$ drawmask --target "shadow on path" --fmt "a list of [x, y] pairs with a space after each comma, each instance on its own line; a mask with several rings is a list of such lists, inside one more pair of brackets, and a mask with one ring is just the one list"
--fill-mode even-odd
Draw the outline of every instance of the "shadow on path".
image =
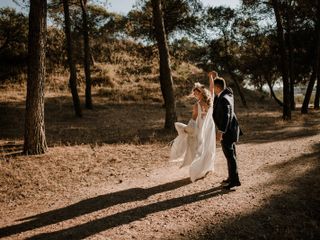
[[[81, 118], [75, 118], [72, 106], [72, 101], [70, 96], [46, 97], [45, 114], [45, 121], [47, 142], [49, 146], [58, 145], [68, 145], [135, 142], [143, 143], [156, 140], [157, 141], [169, 142], [176, 136], [176, 132], [163, 131], [164, 116], [165, 112], [159, 103], [117, 103], [104, 102], [100, 99], [95, 105], [94, 109], [89, 111], [84, 109], [84, 116]], [[307, 115], [302, 116], [298, 110], [293, 113], [293, 121], [283, 122], [281, 119], [281, 113], [271, 109], [253, 109], [248, 110], [240, 109], [238, 115], [241, 127], [244, 133], [240, 143], [261, 143], [279, 141], [290, 139], [296, 139], [320, 134], [320, 111], [312, 111]], [[5, 139], [9, 141], [15, 141], [23, 138], [24, 114], [25, 102], [4, 103], [0, 103], [0, 140]], [[177, 111], [179, 116], [179, 121], [188, 122], [191, 108], [187, 108], [183, 105], [177, 105]]]
[[244, 134], [240, 139], [240, 144], [245, 143], [265, 143], [272, 142], [289, 140], [294, 139], [301, 139], [307, 137], [318, 135], [320, 134], [320, 111], [312, 111], [307, 115], [301, 115], [299, 110], [292, 113], [292, 121], [282, 121], [281, 115], [277, 115], [277, 112], [273, 111], [265, 112], [256, 110], [257, 112], [241, 113], [239, 117], [240, 125], [243, 130]]
[[8, 142], [8, 143], [1, 145], [0, 143], [0, 160], [2, 160], [2, 158], [10, 157], [14, 157], [17, 156], [22, 155], [23, 151], [23, 144], [14, 142]]
[[[284, 184], [290, 187], [291, 190], [275, 195], [270, 198], [265, 200], [265, 204], [261, 208], [247, 215], [237, 217], [222, 225], [217, 225], [213, 227], [205, 226], [200, 227], [195, 234], [188, 239], [199, 239], [203, 240], [212, 239], [241, 239], [245, 240], [250, 239], [284, 239], [288, 240], [303, 239], [313, 240], [320, 239], [320, 190], [319, 186], [320, 178], [320, 142], [313, 145], [314, 152], [307, 153], [283, 163], [268, 166], [265, 170], [275, 172], [275, 179], [260, 187], [265, 188], [271, 187], [274, 184]], [[295, 176], [295, 169], [303, 168], [310, 169], [300, 176]]]
[[[164, 110], [159, 103], [117, 103], [119, 104], [105, 102], [95, 103], [94, 110], [89, 110], [83, 109], [83, 117], [79, 118], [75, 117], [72, 107], [72, 101], [71, 97], [61, 96], [59, 97], [48, 97], [45, 101], [45, 117], [46, 137], [49, 146], [58, 145], [67, 145], [111, 143], [117, 143], [137, 141], [142, 142], [159, 137], [161, 140], [164, 136], [166, 142], [167, 134], [159, 129], [163, 129], [163, 121]], [[0, 102], [0, 140], [3, 139], [7, 141], [15, 141], [23, 139], [24, 132], [25, 102], [4, 103]]]
[[138, 207], [121, 212], [108, 216], [88, 222], [83, 224], [74, 226], [69, 228], [49, 233], [44, 233], [33, 236], [26, 239], [33, 239], [31, 240], [40, 239], [83, 239], [108, 229], [130, 223], [143, 218], [150, 214], [171, 209], [188, 204], [210, 198], [220, 195], [228, 193], [229, 191], [222, 190], [221, 186], [204, 191], [196, 193], [189, 195], [166, 200]]
[[0, 237], [4, 237], [27, 231], [53, 224], [58, 223], [70, 219], [83, 215], [95, 212], [115, 205], [129, 202], [140, 201], [144, 200], [153, 195], [159, 193], [173, 190], [187, 185], [191, 183], [189, 177], [181, 180], [176, 181], [148, 188], [133, 188], [117, 192], [107, 194], [84, 200], [63, 208], [57, 209], [22, 219], [19, 220], [28, 222], [23, 222], [16, 225], [8, 226], [0, 229]]

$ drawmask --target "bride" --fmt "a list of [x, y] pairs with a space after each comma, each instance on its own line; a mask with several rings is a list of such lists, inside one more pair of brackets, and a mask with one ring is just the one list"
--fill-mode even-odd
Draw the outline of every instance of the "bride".
[[215, 126], [212, 115], [213, 109], [212, 93], [199, 83], [195, 83], [193, 90], [192, 89], [193, 95], [198, 101], [193, 107], [192, 117], [187, 125], [179, 122], [175, 122], [175, 127], [178, 133], [178, 135], [173, 142], [170, 153], [170, 161], [183, 161], [181, 167], [190, 166], [189, 169], [190, 178], [192, 182], [203, 177], [208, 173], [213, 170], [216, 148]]

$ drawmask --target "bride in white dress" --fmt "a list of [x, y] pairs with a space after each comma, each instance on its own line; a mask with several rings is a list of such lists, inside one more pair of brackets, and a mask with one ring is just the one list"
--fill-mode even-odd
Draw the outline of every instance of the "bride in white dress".
[[212, 115], [213, 109], [212, 93], [199, 83], [195, 83], [193, 90], [193, 95], [197, 98], [197, 102], [193, 107], [192, 117], [187, 125], [179, 122], [175, 122], [175, 127], [178, 133], [178, 135], [173, 142], [170, 153], [170, 161], [182, 161], [181, 167], [190, 166], [189, 169], [190, 178], [192, 182], [205, 176], [209, 172], [214, 170], [214, 162], [216, 150], [216, 145], [215, 126]]

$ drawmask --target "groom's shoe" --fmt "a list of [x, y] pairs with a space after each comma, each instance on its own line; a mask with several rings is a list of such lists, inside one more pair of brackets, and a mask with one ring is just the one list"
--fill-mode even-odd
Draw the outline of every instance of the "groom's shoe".
[[224, 180], [220, 183], [223, 184], [229, 184], [230, 182], [229, 178]]
[[237, 181], [233, 182], [229, 182], [229, 184], [225, 186], [223, 186], [224, 189], [229, 190], [234, 187], [238, 186], [242, 186], [241, 185], [240, 181]]

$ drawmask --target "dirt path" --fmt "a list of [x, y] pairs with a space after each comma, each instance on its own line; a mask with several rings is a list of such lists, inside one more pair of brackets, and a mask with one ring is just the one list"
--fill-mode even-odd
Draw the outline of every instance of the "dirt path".
[[[319, 198], [319, 189], [316, 184], [319, 180], [320, 135], [274, 142], [240, 144], [238, 148], [239, 166], [243, 185], [235, 191], [222, 191], [219, 182], [226, 176], [225, 161], [219, 147], [215, 172], [204, 179], [193, 183], [189, 182], [187, 169], [178, 170], [178, 163], [168, 163], [165, 158], [168, 149], [163, 145], [156, 144], [139, 146], [139, 151], [135, 152], [131, 163], [120, 161], [121, 171], [115, 171], [114, 176], [121, 176], [121, 180], [109, 175], [105, 181], [87, 181], [89, 186], [70, 186], [66, 184], [65, 190], [54, 194], [50, 191], [38, 193], [33, 197], [28, 196], [1, 206], [0, 236], [11, 239], [180, 239], [210, 238], [219, 239], [271, 239], [296, 239], [300, 238], [315, 239], [319, 236]], [[133, 145], [121, 146], [106, 146], [99, 147], [100, 154], [113, 148], [114, 152], [132, 154]], [[52, 150], [47, 159], [51, 159], [60, 154], [68, 155], [68, 150], [56, 148]], [[68, 157], [70, 163], [78, 157], [75, 153], [73, 158]], [[155, 159], [159, 159], [148, 165], [144, 162]], [[104, 169], [99, 169], [100, 173], [105, 173]], [[18, 164], [18, 160], [11, 164]]]

